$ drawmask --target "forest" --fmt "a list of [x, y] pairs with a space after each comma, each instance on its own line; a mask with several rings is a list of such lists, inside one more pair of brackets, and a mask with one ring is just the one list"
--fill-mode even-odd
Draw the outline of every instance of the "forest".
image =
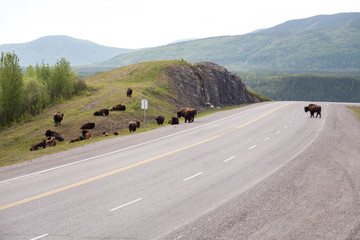
[[30, 65], [26, 70], [24, 75], [19, 64], [19, 57], [14, 53], [2, 53], [0, 61], [0, 130], [10, 125], [15, 122], [20, 122], [28, 120], [33, 116], [39, 113], [46, 108], [52, 106], [70, 98], [75, 95], [80, 94], [88, 88], [82, 79], [77, 79], [76, 74], [72, 70], [68, 61], [64, 58], [59, 59], [53, 67], [44, 63], [38, 64], [34, 67]]
[[360, 76], [354, 76], [323, 74], [301, 74], [279, 73], [262, 73], [238, 72], [237, 74], [239, 75], [248, 88], [250, 88], [256, 92], [275, 100], [306, 101], [319, 101], [342, 102], [360, 102]]

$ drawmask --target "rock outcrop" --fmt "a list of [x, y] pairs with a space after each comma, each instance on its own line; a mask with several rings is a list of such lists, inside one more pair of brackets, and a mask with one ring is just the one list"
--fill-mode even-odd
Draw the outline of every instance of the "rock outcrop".
[[236, 105], [258, 102], [260, 102], [246, 91], [246, 86], [236, 74], [228, 72], [225, 68], [216, 64], [208, 62], [204, 62], [193, 65], [174, 65], [167, 67], [168, 74], [173, 84], [173, 90], [181, 104], [181, 105], [194, 107], [200, 110], [217, 107]]

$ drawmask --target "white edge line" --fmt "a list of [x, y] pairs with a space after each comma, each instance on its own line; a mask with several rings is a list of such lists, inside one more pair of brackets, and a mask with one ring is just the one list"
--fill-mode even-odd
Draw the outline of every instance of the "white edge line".
[[247, 149], [250, 150], [256, 147], [256, 145], [254, 145], [249, 148]]
[[183, 180], [184, 182], [189, 180], [193, 178], [202, 174], [202, 172], [200, 172], [187, 178]]
[[275, 133], [278, 134], [282, 131], [279, 130]]
[[226, 162], [227, 162], [233, 159], [234, 158], [236, 157], [234, 156], [233, 156], [225, 160], [223, 161]]
[[50, 234], [45, 234], [31, 239], [29, 240], [36, 240], [47, 236]]
[[137, 202], [142, 200], [142, 198], [139, 198], [135, 200], [122, 205], [114, 208], [109, 211], [114, 211], [129, 205]]
[[263, 140], [266, 141], [270, 139], [270, 137], [268, 137]]
[[2, 181], [0, 181], [0, 185], [1, 184], [16, 180], [23, 178], [32, 176], [51, 171], [65, 167], [88, 161], [101, 157], [128, 150], [137, 147], [161, 140], [190, 131], [194, 130], [195, 129], [207, 126], [232, 117], [237, 115], [242, 114], [254, 109], [262, 107], [264, 105], [260, 105], [260, 106], [242, 111], [223, 118], [214, 121], [209, 123], [205, 124], [189, 129], [179, 132], [168, 135], [155, 139], [135, 145], [125, 148], [110, 152], [92, 157], [62, 165], [48, 169], [24, 175], [6, 180]]

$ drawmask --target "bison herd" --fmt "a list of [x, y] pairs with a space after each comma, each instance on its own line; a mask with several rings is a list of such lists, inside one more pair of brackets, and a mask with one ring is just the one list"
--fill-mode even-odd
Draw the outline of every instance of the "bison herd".
[[[31, 146], [30, 151], [38, 150], [38, 149], [47, 147], [56, 146], [56, 141], [65, 141], [64, 137], [59, 133], [50, 129], [45, 132], [46, 139], [44, 139], [40, 142]], [[177, 117], [171, 117], [168, 123], [172, 125], [179, 124], [179, 120], [182, 116], [186, 122], [192, 123], [197, 113], [196, 109], [192, 108], [184, 108], [177, 112]], [[80, 126], [81, 131], [81, 135], [72, 139], [67, 143], [71, 143], [81, 141], [92, 138], [91, 129], [95, 129], [95, 123], [91, 122], [87, 122]], [[117, 104], [109, 109], [105, 108], [98, 110], [93, 113], [94, 116], [108, 116], [109, 112], [116, 111], [126, 111], [126, 106], [121, 104]], [[57, 111], [53, 117], [55, 126], [60, 126], [64, 118], [64, 113]], [[140, 121], [133, 119], [128, 124], [128, 128], [130, 133], [135, 132], [137, 128], [140, 128]], [[165, 120], [164, 116], [159, 115], [155, 119], [158, 125], [163, 125]], [[126, 93], [127, 97], [131, 97], [133, 92], [131, 88], [128, 88]], [[102, 137], [110, 136], [108, 132], [103, 132], [101, 136]], [[115, 135], [119, 135], [119, 132], [112, 133]]]

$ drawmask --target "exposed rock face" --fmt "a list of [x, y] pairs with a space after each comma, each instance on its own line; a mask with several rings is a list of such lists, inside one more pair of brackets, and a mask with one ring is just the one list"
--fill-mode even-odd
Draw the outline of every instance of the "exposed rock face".
[[254, 97], [247, 93], [245, 85], [237, 75], [229, 72], [223, 67], [213, 63], [206, 62], [193, 65], [172, 65], [167, 68], [168, 74], [174, 85], [174, 91], [180, 100], [183, 107], [194, 107], [200, 110], [213, 107], [237, 105], [258, 102]]

